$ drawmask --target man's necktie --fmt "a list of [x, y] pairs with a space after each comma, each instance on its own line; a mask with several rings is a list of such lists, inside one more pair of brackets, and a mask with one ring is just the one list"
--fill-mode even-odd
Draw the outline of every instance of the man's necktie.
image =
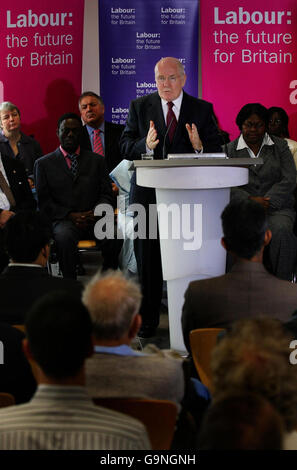
[[94, 130], [93, 150], [93, 152], [98, 154], [102, 156], [104, 156], [104, 150], [102, 141], [100, 133], [101, 133], [101, 130], [99, 129], [95, 129], [97, 130]]
[[168, 131], [168, 136], [170, 143], [172, 142], [177, 125], [177, 120], [172, 108], [173, 108], [174, 104], [173, 102], [167, 102], [168, 108], [167, 116], [166, 119], [166, 123]]
[[9, 202], [10, 206], [10, 208], [12, 208], [16, 206], [16, 202], [12, 192], [3, 174], [0, 169], [0, 187], [3, 192], [6, 196]]
[[68, 156], [71, 161], [71, 165], [70, 169], [74, 177], [76, 177], [78, 170], [78, 166], [77, 155], [75, 154], [71, 155], [68, 155]]

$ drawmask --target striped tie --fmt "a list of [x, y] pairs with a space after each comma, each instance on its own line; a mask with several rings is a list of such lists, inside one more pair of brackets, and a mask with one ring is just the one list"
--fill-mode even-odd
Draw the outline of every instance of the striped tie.
[[168, 110], [166, 120], [166, 124], [168, 131], [168, 136], [170, 143], [172, 142], [175, 132], [177, 125], [177, 120], [174, 112], [172, 108], [173, 108], [174, 104], [173, 102], [167, 102], [168, 108]]
[[94, 130], [93, 151], [93, 152], [98, 154], [102, 156], [104, 156], [104, 152], [102, 140], [100, 134], [101, 130], [99, 129], [95, 129], [97, 130]]
[[74, 177], [78, 176], [77, 175], [78, 170], [78, 166], [77, 155], [75, 154], [71, 155], [68, 155], [68, 156], [71, 161], [71, 165], [70, 169]]

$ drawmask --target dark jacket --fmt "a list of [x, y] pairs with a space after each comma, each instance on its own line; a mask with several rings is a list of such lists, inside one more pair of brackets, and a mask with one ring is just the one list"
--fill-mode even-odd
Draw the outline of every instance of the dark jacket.
[[39, 209], [44, 213], [53, 221], [65, 219], [70, 212], [76, 212], [92, 210], [100, 203], [104, 203], [113, 205], [113, 199], [111, 186], [104, 160], [92, 152], [82, 149], [78, 161], [78, 173], [75, 179], [68, 167], [64, 157], [59, 148], [57, 150], [37, 160], [34, 168], [35, 182], [38, 200]]
[[45, 268], [18, 266], [9, 266], [0, 276], [0, 297], [1, 301], [0, 314], [0, 321], [10, 324], [23, 324], [26, 313], [35, 301], [47, 293], [59, 290], [65, 290], [80, 298], [82, 287], [80, 282], [73, 280], [54, 277], [50, 276]]
[[1, 155], [6, 155], [14, 159], [20, 160], [23, 164], [25, 168], [26, 173], [29, 177], [33, 175], [33, 170], [34, 164], [37, 158], [42, 157], [43, 153], [39, 143], [33, 138], [22, 133], [21, 132], [21, 137], [18, 143], [18, 148], [19, 152], [18, 156], [15, 156], [7, 138], [0, 132], [0, 149]]

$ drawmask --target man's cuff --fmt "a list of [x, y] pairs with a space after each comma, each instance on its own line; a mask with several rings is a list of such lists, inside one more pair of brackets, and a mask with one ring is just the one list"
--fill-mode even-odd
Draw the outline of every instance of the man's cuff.
[[146, 154], [150, 155], [154, 155], [154, 150], [148, 148], [147, 144], [146, 147]]

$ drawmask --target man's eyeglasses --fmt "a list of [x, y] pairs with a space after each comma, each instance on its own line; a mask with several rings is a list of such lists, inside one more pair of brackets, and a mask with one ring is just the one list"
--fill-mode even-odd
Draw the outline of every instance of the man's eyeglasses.
[[175, 83], [176, 81], [179, 77], [180, 76], [172, 75], [167, 77], [160, 75], [161, 76], [157, 76], [156, 79], [157, 82], [163, 84], [168, 79], [169, 82], [171, 83]]

